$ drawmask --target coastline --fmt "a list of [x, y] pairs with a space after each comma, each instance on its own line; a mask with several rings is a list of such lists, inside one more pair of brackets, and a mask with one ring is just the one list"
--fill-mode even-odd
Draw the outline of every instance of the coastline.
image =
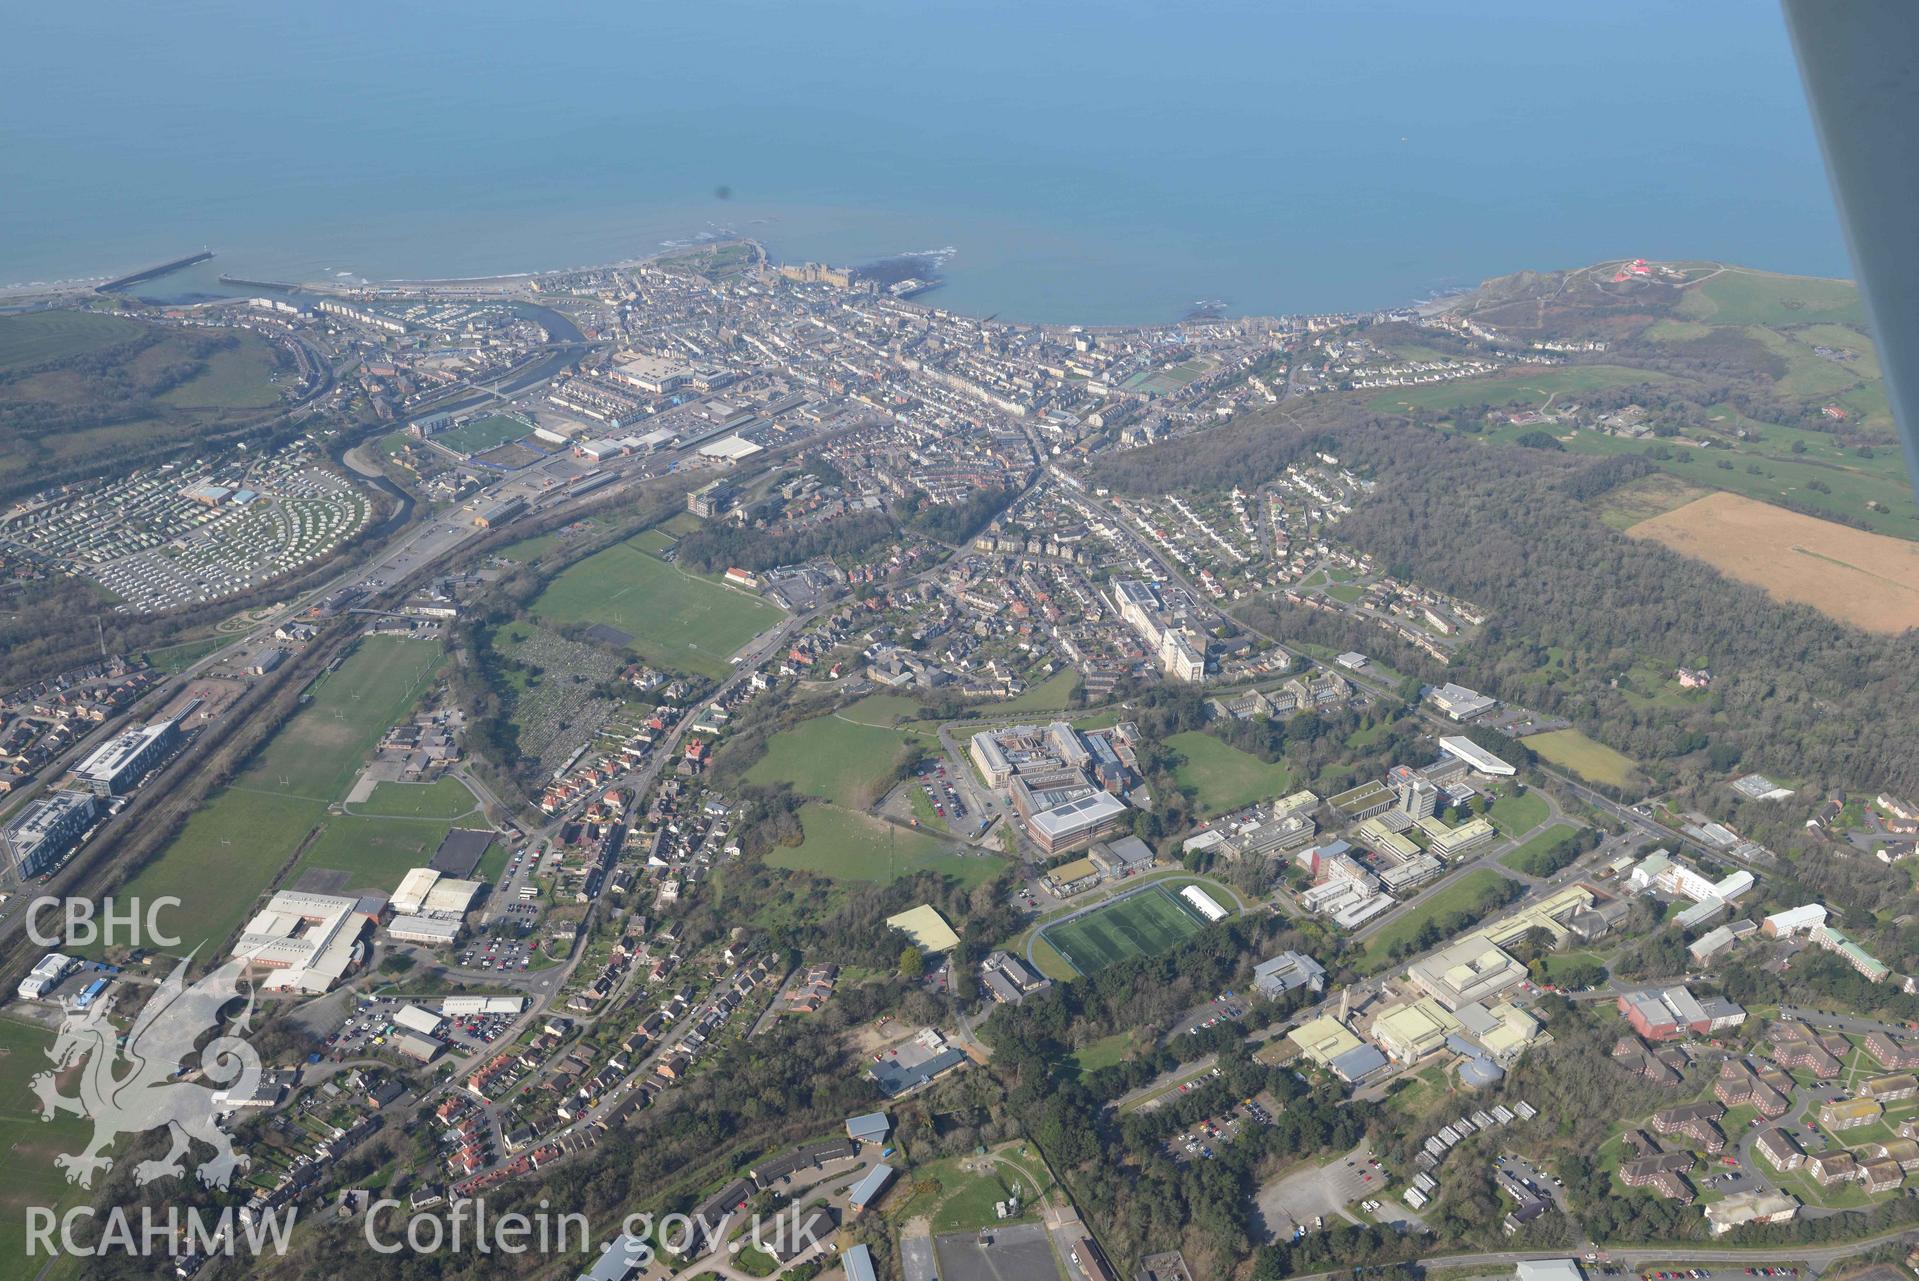
[[[268, 294], [294, 293], [319, 297], [380, 297], [413, 292], [453, 297], [461, 294], [505, 298], [527, 291], [536, 280], [573, 274], [625, 270], [730, 244], [751, 245], [768, 266], [792, 265], [756, 236], [736, 233], [722, 236], [708, 233], [703, 238], [663, 242], [651, 252], [595, 263], [541, 271], [527, 270], [462, 276], [367, 278], [318, 277], [275, 280], [221, 276], [218, 283], [223, 291], [170, 297], [143, 296], [138, 289], [202, 266], [218, 253], [209, 249], [118, 275], [95, 274], [56, 281], [0, 284], [0, 315], [86, 304], [103, 296], [103, 286], [137, 282], [111, 291], [111, 296], [150, 307], [189, 307]], [[1483, 284], [1410, 287], [1396, 299], [1365, 305], [1234, 310], [1229, 307], [1212, 316], [1178, 315], [1117, 321], [1075, 319], [1022, 319], [978, 304], [953, 306], [944, 302], [947, 279], [939, 276], [930, 287], [899, 299], [914, 306], [985, 320], [1000, 319], [1045, 330], [1115, 333], [1161, 330], [1197, 323], [1270, 324], [1301, 315], [1354, 316], [1399, 312], [1428, 316], [1444, 313]], [[862, 265], [883, 263], [902, 256], [897, 254], [863, 258]], [[921, 302], [921, 293], [938, 292], [939, 298]], [[1797, 271], [1776, 271], [1784, 275], [1807, 275]]]
[[[283, 282], [303, 292], [324, 293], [371, 290], [506, 287], [536, 279], [569, 273], [628, 269], [707, 244], [722, 244], [736, 241], [764, 245], [748, 236], [736, 235], [664, 247], [652, 253], [605, 262], [544, 270], [522, 270], [466, 276], [332, 279], [328, 278], [295, 278]], [[194, 255], [182, 255], [179, 259], [161, 265], [164, 269], [156, 271], [154, 264], [117, 271], [106, 271], [54, 280], [0, 283], [0, 300], [50, 298], [97, 291], [103, 285], [142, 276], [160, 280], [205, 260], [185, 261]], [[269, 287], [269, 282], [260, 280], [261, 288]]]
[[[142, 297], [131, 289], [114, 291], [114, 295], [148, 306], [189, 306], [248, 297], [247, 289], [328, 297], [373, 296], [413, 291], [432, 293], [476, 292], [505, 294], [527, 288], [533, 280], [570, 274], [624, 270], [733, 243], [753, 246], [769, 266], [785, 265], [764, 241], [748, 234], [736, 234], [664, 244], [653, 252], [596, 263], [545, 270], [514, 271], [467, 276], [367, 278], [293, 278], [282, 281], [221, 279], [233, 292], [219, 296], [176, 302]], [[165, 279], [215, 256], [210, 253], [189, 263], [184, 260], [120, 275], [99, 274], [59, 281], [0, 284], [0, 313], [46, 309], [100, 294], [101, 286], [140, 276], [142, 284]], [[1115, 333], [1177, 326], [1200, 318], [1174, 316], [1161, 319], [1114, 323], [1062, 321], [1016, 321], [1044, 329]], [[1271, 311], [1224, 312], [1208, 319], [1218, 322], [1271, 323], [1289, 312]], [[1430, 306], [1437, 300], [1429, 289], [1418, 302], [1400, 302], [1387, 307], [1350, 309], [1352, 314]], [[925, 288], [900, 300], [924, 308], [938, 305], [917, 301], [922, 294], [938, 292], [946, 281], [937, 277]], [[1444, 295], [1448, 299], [1470, 291], [1459, 288]], [[900, 255], [882, 255], [869, 261], [884, 262]], [[949, 248], [937, 252], [944, 256], [956, 252]]]

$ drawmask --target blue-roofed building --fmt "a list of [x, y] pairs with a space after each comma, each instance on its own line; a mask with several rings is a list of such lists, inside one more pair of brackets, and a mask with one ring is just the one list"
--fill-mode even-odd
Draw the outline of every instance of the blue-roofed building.
[[876, 1112], [848, 1119], [845, 1124], [848, 1137], [856, 1142], [864, 1144], [878, 1144], [884, 1142], [891, 1130], [890, 1120], [884, 1112]]
[[1362, 1045], [1334, 1057], [1327, 1065], [1338, 1076], [1350, 1084], [1358, 1085], [1389, 1066], [1389, 1061], [1384, 1053], [1372, 1045]]
[[867, 1206], [875, 1202], [882, 1196], [893, 1180], [895, 1172], [891, 1166], [882, 1163], [875, 1166], [848, 1190], [848, 1205], [855, 1215], [863, 1213]]
[[842, 1256], [842, 1264], [848, 1281], [876, 1281], [876, 1273], [869, 1249], [865, 1244], [856, 1244], [846, 1250]]
[[1457, 1072], [1461, 1085], [1470, 1089], [1484, 1088], [1496, 1084], [1503, 1079], [1505, 1072], [1478, 1044], [1462, 1035], [1456, 1033], [1447, 1037], [1446, 1043], [1448, 1048], [1462, 1055], [1457, 1065]]
[[1468, 1088], [1484, 1088], [1498, 1083], [1505, 1075], [1505, 1071], [1490, 1059], [1483, 1056], [1471, 1056], [1460, 1060], [1458, 1066], [1458, 1076], [1462, 1085]]
[[882, 1093], [889, 1097], [894, 1097], [921, 1086], [968, 1061], [964, 1052], [954, 1048], [947, 1049], [908, 1065], [892, 1058], [870, 1065], [869, 1071]]
[[579, 1276], [578, 1281], [631, 1281], [643, 1271], [654, 1257], [646, 1238], [625, 1234], [612, 1241], [593, 1267]]

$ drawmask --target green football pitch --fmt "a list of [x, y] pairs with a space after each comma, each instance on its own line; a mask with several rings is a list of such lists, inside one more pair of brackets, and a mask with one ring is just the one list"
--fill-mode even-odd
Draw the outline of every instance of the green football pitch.
[[1155, 887], [1043, 931], [1043, 937], [1080, 972], [1089, 973], [1135, 955], [1158, 953], [1173, 947], [1204, 927], [1201, 918], [1162, 887]]

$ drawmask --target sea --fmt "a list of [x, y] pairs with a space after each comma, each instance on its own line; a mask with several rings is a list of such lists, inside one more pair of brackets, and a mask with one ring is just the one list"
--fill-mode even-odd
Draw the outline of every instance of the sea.
[[784, 261], [862, 262], [921, 253], [943, 273], [927, 303], [1015, 320], [1109, 324], [1170, 322], [1199, 309], [1268, 314], [1383, 308], [1470, 286], [1489, 276], [1621, 257], [1712, 258], [1794, 273], [1850, 274], [1782, 18], [1770, 0], [627, 0], [262, 3], [250, 0], [11, 5], [0, 47], [0, 285], [120, 274], [208, 248], [214, 261], [144, 288], [153, 297], [216, 291], [218, 274], [273, 280], [451, 279], [638, 259], [705, 236], [750, 235]]

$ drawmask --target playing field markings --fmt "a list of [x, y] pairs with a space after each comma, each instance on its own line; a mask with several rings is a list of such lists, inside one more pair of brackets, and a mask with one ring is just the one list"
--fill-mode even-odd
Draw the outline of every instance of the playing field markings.
[[1041, 931], [1040, 937], [1082, 975], [1135, 955], [1151, 955], [1168, 949], [1201, 930], [1207, 922], [1163, 886], [1155, 886], [1108, 903]]

